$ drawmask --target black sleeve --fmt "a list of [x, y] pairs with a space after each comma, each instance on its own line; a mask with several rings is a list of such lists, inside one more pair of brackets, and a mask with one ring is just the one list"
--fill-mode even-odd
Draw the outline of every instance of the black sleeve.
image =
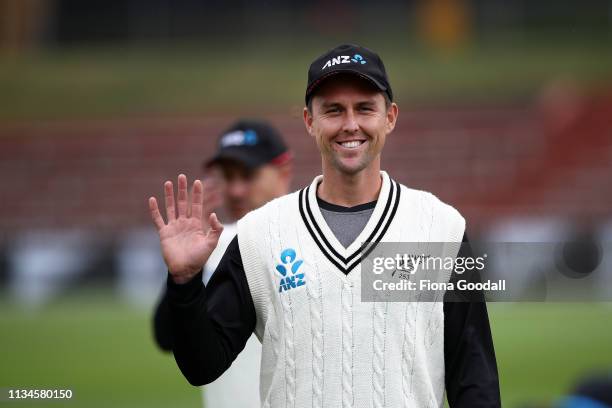
[[256, 316], [238, 245], [237, 237], [233, 238], [206, 287], [202, 281], [202, 271], [188, 283], [177, 285], [168, 275], [167, 286], [167, 297], [170, 315], [174, 357], [182, 373], [192, 385], [205, 385], [217, 379], [231, 364], [236, 357], [244, 348], [255, 327]]
[[[444, 341], [445, 379], [448, 403], [451, 408], [459, 408], [500, 407], [501, 405], [497, 365], [486, 305], [483, 292], [472, 292], [463, 295], [463, 300], [455, 298], [449, 302], [445, 297], [444, 308]], [[472, 257], [472, 252], [465, 234], [459, 256]], [[467, 278], [472, 281], [480, 281], [480, 276], [476, 273]], [[454, 273], [451, 281], [458, 280], [458, 274]]]

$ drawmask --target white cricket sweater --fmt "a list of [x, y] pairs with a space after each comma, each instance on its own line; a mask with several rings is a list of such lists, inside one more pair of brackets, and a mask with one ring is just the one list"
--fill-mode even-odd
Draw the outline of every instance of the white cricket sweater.
[[238, 224], [239, 247], [257, 318], [255, 333], [263, 345], [260, 381], [261, 402], [263, 407], [419, 407], [442, 407], [444, 398], [444, 319], [442, 302], [361, 302], [361, 283], [360, 247], [363, 242], [453, 242], [444, 249], [452, 257], [456, 256], [464, 233], [465, 221], [455, 209], [443, 203], [430, 193], [410, 189], [392, 180], [385, 172], [381, 172], [382, 186], [373, 214], [360, 235], [347, 249], [342, 246], [325, 223], [316, 201], [316, 188], [323, 176], [317, 176], [309, 187], [277, 199], [246, 215]]

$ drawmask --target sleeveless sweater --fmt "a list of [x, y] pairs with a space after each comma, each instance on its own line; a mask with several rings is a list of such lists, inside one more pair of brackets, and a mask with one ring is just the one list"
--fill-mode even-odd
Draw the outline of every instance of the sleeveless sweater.
[[364, 242], [446, 242], [446, 256], [457, 256], [466, 222], [456, 210], [429, 193], [408, 188], [394, 181], [385, 172], [381, 172], [382, 186], [373, 214], [360, 235], [347, 249], [342, 246], [325, 223], [316, 201], [316, 188], [323, 176], [319, 176], [305, 189], [274, 200], [247, 215], [238, 222], [238, 243], [256, 314], [255, 334], [262, 344], [260, 394], [262, 407], [344, 407], [442, 407], [444, 402], [444, 319], [443, 302], [361, 302], [361, 254], [370, 250]]

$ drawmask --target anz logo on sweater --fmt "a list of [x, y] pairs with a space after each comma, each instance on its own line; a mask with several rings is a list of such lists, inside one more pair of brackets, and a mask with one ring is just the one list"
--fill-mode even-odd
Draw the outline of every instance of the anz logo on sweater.
[[279, 286], [279, 293], [302, 286], [306, 284], [304, 273], [299, 271], [303, 263], [303, 260], [297, 260], [297, 255], [295, 250], [291, 248], [287, 248], [282, 251], [280, 255], [281, 264], [277, 264], [276, 269], [278, 273], [282, 276]]

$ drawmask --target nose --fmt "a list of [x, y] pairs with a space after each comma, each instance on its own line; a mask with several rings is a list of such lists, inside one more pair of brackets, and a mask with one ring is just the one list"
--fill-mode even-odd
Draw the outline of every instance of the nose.
[[352, 109], [348, 109], [345, 114], [344, 116], [344, 120], [342, 124], [342, 131], [351, 134], [355, 133], [359, 130], [359, 126], [356, 115]]

